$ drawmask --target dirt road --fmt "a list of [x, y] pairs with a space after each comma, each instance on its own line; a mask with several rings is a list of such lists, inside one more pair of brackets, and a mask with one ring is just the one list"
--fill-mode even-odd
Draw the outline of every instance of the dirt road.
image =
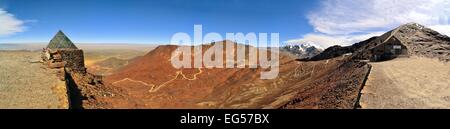
[[66, 108], [68, 107], [67, 102], [64, 102], [65, 88], [64, 81], [57, 81], [58, 79], [54, 73], [55, 71], [43, 69], [41, 63], [31, 63], [29, 62], [39, 60], [39, 53], [35, 52], [16, 51], [10, 52], [0, 51], [0, 109], [43, 109]]
[[441, 108], [450, 109], [450, 64], [441, 62], [437, 60], [417, 57], [412, 57], [408, 58], [400, 58], [390, 61], [375, 63], [371, 63], [372, 69], [362, 93], [360, 103], [363, 109], [365, 108], [370, 109], [408, 109]]

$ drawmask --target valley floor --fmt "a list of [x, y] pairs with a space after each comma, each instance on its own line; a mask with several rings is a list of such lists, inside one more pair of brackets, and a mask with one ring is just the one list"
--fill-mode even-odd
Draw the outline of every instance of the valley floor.
[[372, 69], [362, 93], [360, 104], [362, 108], [371, 109], [418, 109], [441, 108], [450, 108], [450, 64], [441, 62], [437, 60], [417, 57], [411, 57], [409, 58], [400, 58], [389, 61], [375, 63], [371, 63]]

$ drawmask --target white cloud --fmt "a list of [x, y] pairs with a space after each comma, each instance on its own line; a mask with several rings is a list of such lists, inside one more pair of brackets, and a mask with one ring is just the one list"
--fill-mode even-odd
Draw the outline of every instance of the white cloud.
[[[321, 4], [320, 8], [311, 12], [307, 17], [316, 32], [311, 34], [306, 34], [303, 38], [297, 40], [317, 40], [315, 41], [338, 40], [337, 44], [346, 45], [351, 41], [368, 35], [379, 34], [379, 32], [385, 32], [403, 24], [414, 22], [425, 25], [442, 33], [449, 35], [450, 7], [450, 0], [365, 0], [324, 0]], [[336, 43], [325, 43], [329, 45]]]
[[0, 36], [7, 36], [12, 35], [16, 33], [25, 31], [25, 30], [24, 24], [25, 22], [16, 18], [15, 16], [0, 8]]
[[430, 26], [429, 28], [434, 30], [440, 33], [445, 35], [450, 36], [450, 25], [433, 25], [435, 26]]
[[448, 24], [450, 16], [450, 1], [446, 0], [373, 0], [369, 1], [365, 0], [327, 0], [322, 2], [322, 7], [317, 11], [309, 14], [308, 18], [316, 31], [327, 34], [349, 34], [359, 32], [365, 32], [375, 30], [391, 29], [394, 27], [411, 22], [414, 22], [428, 26], [443, 24]]

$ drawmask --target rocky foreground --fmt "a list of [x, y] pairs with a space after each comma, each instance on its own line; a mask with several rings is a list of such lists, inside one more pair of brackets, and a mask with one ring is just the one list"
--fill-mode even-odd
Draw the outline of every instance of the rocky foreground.
[[18, 51], [0, 51], [0, 109], [10, 108], [15, 109], [56, 109], [60, 108], [67, 109], [69, 105], [67, 101], [66, 86], [64, 81], [60, 81], [55, 75], [56, 71], [43, 68], [41, 63], [35, 61], [40, 61], [40, 55], [38, 52]]
[[441, 62], [435, 59], [415, 57], [409, 58], [400, 58], [385, 62], [371, 63], [372, 67], [371, 73], [368, 78], [367, 82], [362, 91], [362, 95], [360, 104], [363, 109], [428, 109], [442, 108], [446, 109], [450, 108], [450, 65], [447, 63]]

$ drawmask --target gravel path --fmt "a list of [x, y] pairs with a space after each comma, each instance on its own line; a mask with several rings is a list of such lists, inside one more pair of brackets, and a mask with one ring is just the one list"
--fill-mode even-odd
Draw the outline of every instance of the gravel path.
[[362, 93], [360, 104], [361, 104], [362, 108], [377, 109], [418, 109], [439, 108], [450, 109], [450, 63], [443, 63], [433, 59], [414, 57], [410, 58], [400, 58], [390, 61], [375, 63], [371, 63], [372, 69]]
[[0, 109], [44, 109], [67, 108], [67, 103], [64, 102], [64, 92], [65, 86], [64, 81], [59, 81], [54, 72], [54, 70], [47, 70], [40, 67], [44, 66], [40, 63], [30, 63], [30, 61], [35, 61], [39, 60], [39, 53], [35, 52], [15, 51], [0, 51]]

